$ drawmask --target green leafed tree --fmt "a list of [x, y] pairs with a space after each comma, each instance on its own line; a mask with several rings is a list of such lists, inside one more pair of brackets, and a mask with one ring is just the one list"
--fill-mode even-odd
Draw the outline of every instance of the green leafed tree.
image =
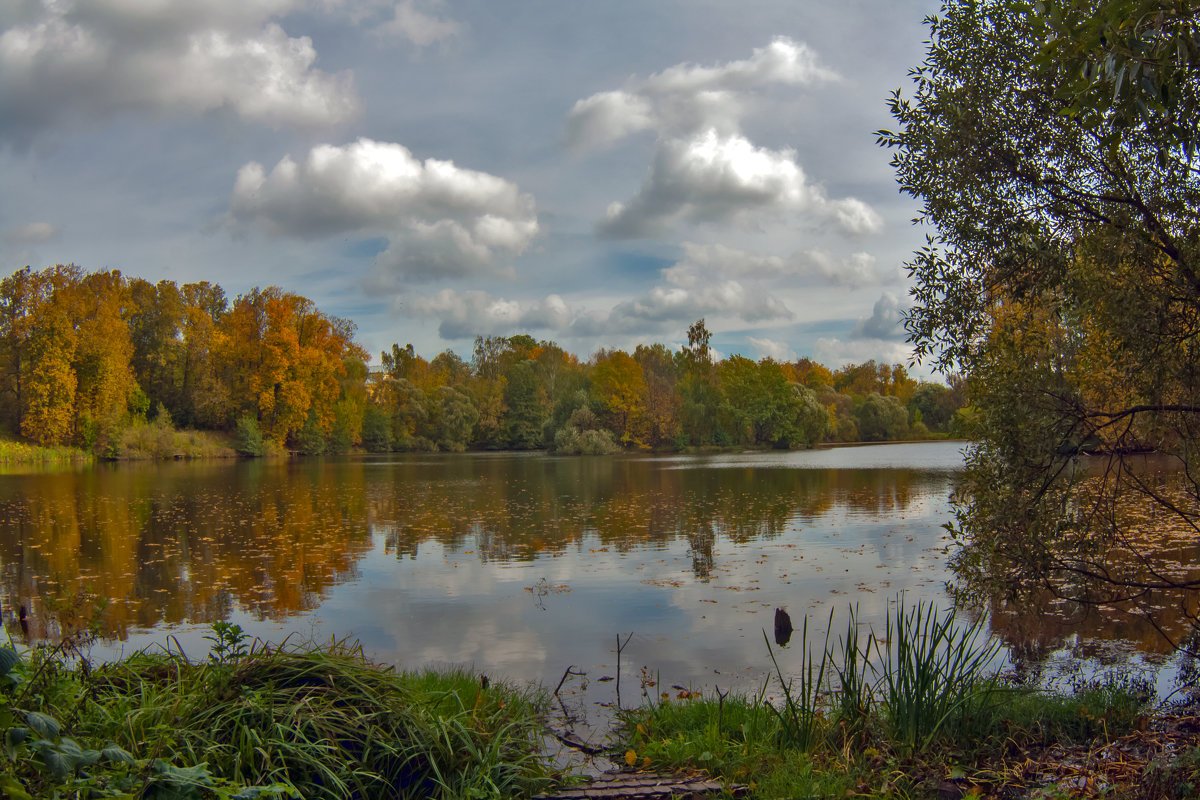
[[[1037, 586], [1083, 602], [1104, 602], [1137, 591], [1192, 585], [1191, 581], [1154, 573], [1140, 557], [1113, 563], [1117, 547], [1145, 556], [1141, 518], [1190, 536], [1200, 531], [1200, 178], [1200, 167], [1178, 125], [1195, 89], [1194, 32], [1195, 3], [1067, 2], [1032, 5], [1002, 0], [951, 0], [929, 21], [930, 43], [910, 93], [897, 92], [890, 105], [898, 127], [878, 136], [891, 149], [901, 188], [921, 201], [920, 219], [932, 233], [908, 265], [916, 288], [907, 327], [919, 355], [947, 374], [967, 375], [974, 437], [958, 507], [959, 569], [970, 585], [1013, 590]], [[1149, 449], [1164, 455], [1168, 470], [1150, 474], [1129, 455]], [[1104, 76], [1089, 72], [1086, 84], [1063, 84], [1085, 62], [1102, 64]], [[1177, 93], [1159, 105], [1138, 98], [1156, 85]], [[1104, 453], [1104, 469], [1082, 454]], [[1135, 63], [1141, 64], [1133, 88], [1126, 89]], [[1143, 84], [1151, 61], [1157, 71]]]
[[546, 414], [545, 393], [538, 381], [533, 360], [527, 360], [514, 364], [507, 372], [503, 395], [506, 409], [505, 424], [509, 449], [526, 450], [537, 448], [541, 442], [542, 429]]
[[909, 430], [907, 408], [895, 397], [872, 393], [853, 409], [853, 413], [859, 438], [863, 441], [895, 441], [907, 438]]
[[1033, 62], [1056, 77], [1058, 97], [1064, 101], [1067, 112], [1107, 145], [1116, 146], [1128, 131], [1134, 133], [1148, 123], [1158, 126], [1165, 148], [1180, 148], [1191, 157], [1200, 146], [1200, 4], [1187, 0], [1042, 0], [1012, 4], [1016, 13], [1025, 14], [1041, 47]]
[[429, 437], [439, 449], [449, 451], [461, 451], [466, 449], [473, 429], [480, 417], [470, 394], [466, 389], [459, 387], [441, 386], [429, 398]]

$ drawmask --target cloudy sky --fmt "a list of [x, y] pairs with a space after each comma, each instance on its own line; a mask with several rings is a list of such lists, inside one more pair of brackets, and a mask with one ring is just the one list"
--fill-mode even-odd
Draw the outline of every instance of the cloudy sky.
[[890, 124], [885, 101], [922, 57], [923, 17], [937, 10], [935, 0], [677, 0], [584, 2], [443, 0], [4, 0], [0, 4], [0, 259], [4, 271], [69, 262], [153, 280], [217, 282], [231, 295], [273, 284], [309, 297], [325, 312], [353, 319], [370, 354], [408, 341], [429, 358], [448, 347], [468, 356], [474, 335], [527, 332], [581, 354], [645, 342], [682, 343], [689, 323], [705, 317], [717, 352], [783, 358], [810, 356], [831, 365], [871, 358], [902, 361], [909, 352], [898, 324], [908, 296], [902, 264], [926, 233], [910, 224], [917, 205], [898, 193], [887, 153], [875, 145], [873, 131]]

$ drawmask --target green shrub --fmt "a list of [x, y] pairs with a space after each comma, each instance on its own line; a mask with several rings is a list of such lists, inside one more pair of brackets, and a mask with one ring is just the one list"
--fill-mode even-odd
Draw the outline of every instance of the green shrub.
[[235, 450], [243, 456], [256, 457], [262, 456], [265, 451], [263, 437], [257, 421], [249, 416], [243, 416], [238, 420], [235, 438]]

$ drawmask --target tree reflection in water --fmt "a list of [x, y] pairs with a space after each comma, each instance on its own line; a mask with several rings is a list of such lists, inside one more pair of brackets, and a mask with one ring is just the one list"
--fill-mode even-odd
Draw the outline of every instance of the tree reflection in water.
[[[28, 608], [31, 639], [53, 636], [70, 609], [79, 624], [89, 617], [88, 596], [104, 598], [103, 632], [122, 639], [134, 632], [227, 619], [234, 612], [281, 623], [322, 606], [337, 585], [361, 579], [364, 558], [417, 565], [432, 581], [469, 561], [482, 570], [570, 562], [572, 569], [621, 568], [620, 555], [639, 562], [632, 584], [703, 589], [763, 590], [756, 600], [767, 611], [782, 603], [801, 613], [816, 602], [854, 602], [854, 591], [898, 590], [907, 574], [937, 585], [947, 578], [942, 555], [894, 533], [899, 519], [912, 519], [935, 533], [943, 518], [921, 519], [932, 503], [941, 504], [949, 489], [948, 469], [796, 467], [807, 454], [709, 458], [559, 458], [540, 455], [466, 454], [301, 461], [136, 465], [0, 478], [0, 578], [4, 616], [18, 636], [15, 609]], [[1122, 639], [1150, 650], [1161, 647], [1155, 629], [1135, 613], [1086, 611], [1045, 599], [1032, 606], [991, 605], [993, 627], [1019, 658], [1031, 662], [1064, 645]], [[1182, 636], [1187, 627], [1169, 615], [1180, 607], [1179, 621], [1197, 612], [1195, 596], [1155, 599], [1165, 612], [1157, 619], [1170, 634]], [[1200, 562], [1200, 550], [1180, 545], [1173, 552], [1189, 566]], [[773, 547], [776, 559], [749, 560], [748, 552]], [[868, 587], [891, 569], [900, 577]], [[681, 563], [656, 564], [669, 553], [677, 554]], [[727, 586], [732, 576], [756, 585]], [[711, 624], [718, 607], [702, 606]], [[691, 604], [729, 596], [709, 593]]]

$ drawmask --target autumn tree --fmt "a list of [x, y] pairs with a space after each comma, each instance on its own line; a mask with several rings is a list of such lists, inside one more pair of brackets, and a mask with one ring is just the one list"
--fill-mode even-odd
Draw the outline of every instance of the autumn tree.
[[127, 285], [119, 271], [108, 271], [75, 276], [73, 281], [59, 289], [58, 305], [70, 309], [75, 317], [76, 341], [72, 365], [76, 378], [76, 427], [88, 448], [97, 443], [104, 447], [112, 446], [128, 410], [131, 397], [140, 390], [135, 382], [131, 364], [134, 348], [125, 314], [129, 302]]
[[347, 355], [363, 358], [362, 352], [352, 341], [352, 323], [323, 315], [305, 298], [270, 287], [265, 290], [255, 289], [237, 299], [226, 318], [227, 332], [222, 363], [237, 406], [236, 415], [247, 413], [258, 421], [267, 437], [281, 444], [297, 435], [312, 414], [315, 426], [327, 436], [335, 420], [335, 405], [341, 394], [340, 380], [345, 376]]
[[9, 432], [21, 432], [22, 420], [28, 399], [26, 391], [31, 357], [31, 341], [36, 329], [37, 311], [40, 303], [44, 301], [45, 283], [41, 274], [34, 272], [27, 266], [0, 281], [0, 401], [0, 422]]
[[132, 347], [130, 364], [139, 389], [147, 395], [152, 408], [161, 403], [175, 418], [183, 416], [181, 389], [185, 352], [182, 340], [185, 312], [183, 295], [172, 281], [161, 281], [155, 284], [142, 279], [133, 279], [128, 283], [129, 306], [126, 318]]
[[801, 358], [791, 364], [792, 380], [814, 390], [824, 386], [834, 386], [834, 377], [830, 370], [826, 367], [808, 358]]
[[504, 388], [506, 381], [504, 374], [506, 363], [504, 357], [508, 347], [508, 341], [504, 336], [477, 336], [474, 342], [471, 362], [473, 377], [469, 387], [478, 416], [472, 438], [472, 445], [486, 449], [499, 449], [505, 446], [505, 433], [504, 420], [507, 409], [504, 404]]
[[593, 356], [591, 374], [592, 393], [600, 410], [600, 416], [619, 441], [625, 444], [640, 445], [645, 443], [639, 438], [647, 408], [647, 387], [641, 365], [627, 353], [621, 350], [601, 351]]
[[641, 437], [650, 447], [659, 448], [677, 445], [681, 435], [680, 417], [683, 401], [679, 385], [679, 367], [675, 355], [662, 344], [636, 346], [633, 357], [641, 367], [647, 389], [644, 428]]
[[25, 347], [26, 356], [21, 385], [20, 432], [25, 438], [42, 445], [70, 443], [74, 433], [77, 380], [73, 366], [77, 337], [74, 322], [66, 307], [55, 302], [58, 290], [65, 282], [62, 267], [44, 272], [35, 283], [28, 338]]
[[70, 443], [76, 434], [78, 381], [75, 366], [82, 298], [77, 290], [83, 271], [73, 265], [59, 265], [36, 272], [26, 268], [15, 273], [0, 285], [0, 346], [3, 356], [2, 376], [5, 393], [12, 403], [8, 408], [8, 424], [25, 438], [42, 445]]
[[176, 424], [215, 428], [226, 425], [234, 418], [233, 401], [226, 371], [220, 368], [219, 359], [228, 349], [228, 333], [226, 329], [227, 300], [224, 291], [218, 286], [204, 282], [184, 284], [180, 292], [183, 305], [183, 318], [181, 324], [181, 351], [178, 378], [179, 404], [171, 409]]

